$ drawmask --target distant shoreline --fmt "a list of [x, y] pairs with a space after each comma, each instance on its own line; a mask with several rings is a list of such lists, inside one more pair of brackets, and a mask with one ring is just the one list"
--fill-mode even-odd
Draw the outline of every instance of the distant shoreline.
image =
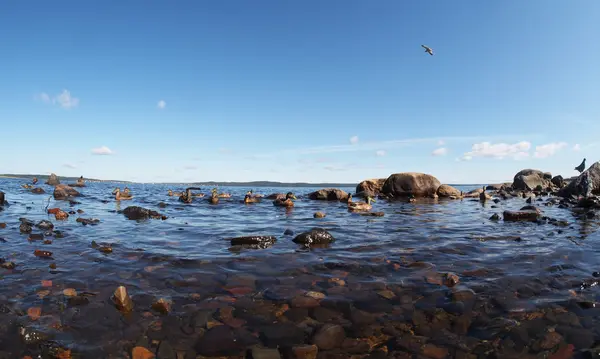
[[[103, 182], [126, 183], [135, 183], [146, 184], [150, 183], [155, 184], [176, 185], [187, 184], [193, 185], [216, 186], [243, 187], [354, 187], [359, 183], [312, 183], [300, 182], [290, 183], [270, 181], [231, 182], [208, 181], [204, 182], [137, 182], [118, 180], [105, 180], [89, 178], [84, 178], [86, 182]], [[0, 178], [21, 179], [29, 179], [36, 177], [43, 182], [50, 176], [46, 175], [23, 174], [0, 174]], [[59, 175], [59, 180], [66, 182], [76, 181], [79, 177], [63, 177]]]

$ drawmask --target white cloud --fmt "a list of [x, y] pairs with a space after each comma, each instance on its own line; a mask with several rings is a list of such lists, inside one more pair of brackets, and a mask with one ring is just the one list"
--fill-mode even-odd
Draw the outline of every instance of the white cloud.
[[95, 148], [91, 150], [92, 154], [97, 155], [112, 155], [115, 153], [111, 149], [105, 146], [100, 146], [102, 147]]
[[359, 137], [357, 136], [352, 136], [349, 140], [352, 145], [353, 143], [353, 145], [358, 143], [359, 141]]
[[382, 157], [386, 155], [386, 151], [382, 150], [378, 150], [377, 152], [376, 150], [376, 155], [380, 157]]
[[198, 167], [193, 165], [186, 165], [188, 166], [184, 166], [184, 170], [194, 170], [198, 169]]
[[572, 151], [580, 151], [581, 149], [581, 148], [580, 144], [575, 144], [572, 149], [574, 150]]
[[159, 100], [161, 101], [158, 101], [157, 107], [160, 109], [164, 109], [166, 106], [166, 102], [163, 100]]
[[476, 157], [483, 157], [501, 159], [507, 158], [522, 159], [529, 156], [529, 151], [531, 147], [531, 143], [527, 141], [522, 141], [513, 144], [501, 143], [493, 144], [489, 142], [484, 142], [473, 144], [471, 151], [464, 154], [463, 157], [464, 160], [470, 160]]
[[539, 158], [546, 158], [552, 156], [557, 152], [564, 148], [568, 145], [566, 142], [554, 142], [556, 143], [551, 143], [543, 145], [538, 146], [537, 145], [535, 150], [534, 157]]
[[440, 147], [432, 152], [432, 155], [435, 156], [445, 156], [447, 153], [447, 149], [443, 147]]
[[63, 164], [64, 167], [72, 169], [76, 169], [77, 167], [77, 166], [71, 163], [67, 163]]
[[445, 145], [445, 141], [443, 140], [439, 140], [437, 143], [438, 146], [441, 146]]
[[77, 107], [79, 103], [79, 99], [72, 96], [68, 90], [64, 89], [61, 93], [53, 97], [52, 97], [46, 93], [39, 94], [39, 99], [45, 103], [57, 104], [63, 108], [66, 109]]

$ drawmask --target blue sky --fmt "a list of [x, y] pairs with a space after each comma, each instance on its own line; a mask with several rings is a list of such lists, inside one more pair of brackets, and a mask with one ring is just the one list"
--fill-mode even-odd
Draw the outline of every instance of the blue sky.
[[[590, 164], [597, 159], [600, 124], [600, 1], [514, 0], [491, 2], [310, 0], [218, 1], [167, 1], [88, 2], [6, 1], [0, 7], [0, 101], [2, 173], [40, 173], [144, 181], [266, 180], [324, 182], [352, 182], [407, 171], [431, 173], [447, 184], [507, 181], [521, 168], [536, 168], [569, 176], [585, 156]], [[430, 45], [436, 55], [427, 55], [420, 44]]]

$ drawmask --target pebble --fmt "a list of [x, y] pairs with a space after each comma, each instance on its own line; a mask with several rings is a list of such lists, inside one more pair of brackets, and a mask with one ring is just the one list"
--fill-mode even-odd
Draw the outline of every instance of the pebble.
[[312, 343], [317, 346], [321, 350], [330, 350], [341, 347], [342, 344], [346, 336], [344, 328], [342, 326], [335, 324], [325, 324], [319, 329], [313, 338]]

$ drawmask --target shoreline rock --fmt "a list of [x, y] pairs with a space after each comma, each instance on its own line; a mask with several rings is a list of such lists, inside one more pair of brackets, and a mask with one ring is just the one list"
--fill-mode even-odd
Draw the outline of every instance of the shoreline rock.
[[53, 173], [51, 173], [51, 174], [48, 178], [45, 183], [48, 185], [53, 186], [59, 185], [60, 183], [60, 181], [57, 175]]
[[67, 185], [58, 184], [55, 187], [53, 194], [55, 200], [64, 200], [68, 199], [71, 197], [81, 196], [80, 195], [78, 191]]
[[355, 191], [358, 196], [364, 197], [368, 195], [372, 197], [375, 197], [380, 194], [382, 188], [387, 178], [380, 178], [378, 179], [369, 179], [361, 181], [356, 187]]
[[428, 174], [412, 172], [407, 172], [405, 173], [398, 173], [390, 175], [386, 180], [382, 188], [382, 193], [387, 196], [392, 198], [405, 197], [412, 195], [416, 197], [436, 197], [438, 188], [442, 185], [436, 177]]
[[335, 201], [347, 201], [349, 196], [347, 192], [336, 188], [327, 188], [319, 190], [309, 193], [308, 198], [312, 200]]
[[460, 198], [461, 196], [461, 191], [449, 185], [443, 184], [437, 188], [437, 195], [441, 198], [449, 198], [453, 199]]

